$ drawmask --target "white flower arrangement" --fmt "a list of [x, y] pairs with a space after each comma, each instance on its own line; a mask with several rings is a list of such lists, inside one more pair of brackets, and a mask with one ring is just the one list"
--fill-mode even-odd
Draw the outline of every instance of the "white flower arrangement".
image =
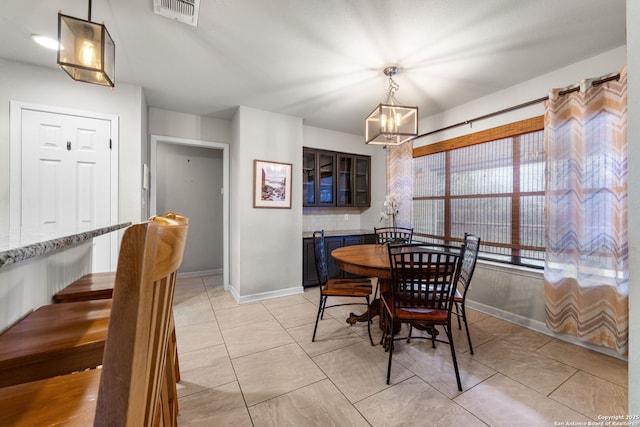
[[383, 210], [380, 214], [380, 221], [389, 220], [387, 219], [391, 218], [391, 223], [395, 228], [395, 219], [399, 212], [398, 207], [398, 203], [393, 196], [387, 195], [383, 204]]

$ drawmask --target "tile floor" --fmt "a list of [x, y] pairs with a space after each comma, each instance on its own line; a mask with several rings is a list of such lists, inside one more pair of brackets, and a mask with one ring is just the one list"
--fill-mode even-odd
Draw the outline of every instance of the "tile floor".
[[[627, 414], [627, 362], [587, 350], [475, 311], [469, 313], [475, 354], [470, 356], [464, 330], [454, 329], [454, 339], [464, 392], [457, 391], [449, 346], [439, 343], [434, 350], [427, 340], [397, 341], [392, 366], [391, 385], [386, 385], [387, 355], [381, 346], [369, 345], [365, 323], [349, 327], [344, 321], [350, 311], [361, 312], [357, 306], [330, 308], [319, 325], [316, 342], [311, 342], [318, 298], [317, 288], [308, 289], [304, 294], [240, 305], [223, 289], [220, 275], [179, 279], [175, 299], [175, 312], [182, 379], [178, 386], [180, 411], [178, 422], [182, 426], [528, 426], [587, 425], [605, 415]], [[381, 336], [376, 317], [372, 330], [376, 344]]]

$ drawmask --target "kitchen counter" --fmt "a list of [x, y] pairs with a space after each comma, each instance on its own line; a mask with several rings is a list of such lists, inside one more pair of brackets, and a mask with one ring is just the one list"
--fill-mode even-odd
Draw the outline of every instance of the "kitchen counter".
[[0, 237], [0, 268], [9, 265], [37, 256], [45, 254], [60, 249], [66, 248], [101, 235], [129, 226], [132, 222], [127, 222], [120, 224], [102, 227], [91, 230], [86, 230], [74, 233], [60, 233], [56, 236], [33, 233], [24, 235], [14, 236], [4, 235]]
[[[340, 236], [365, 235], [375, 234], [373, 229], [361, 229], [359, 230], [325, 230], [324, 233], [325, 237]], [[312, 238], [313, 231], [304, 231], [302, 238]]]

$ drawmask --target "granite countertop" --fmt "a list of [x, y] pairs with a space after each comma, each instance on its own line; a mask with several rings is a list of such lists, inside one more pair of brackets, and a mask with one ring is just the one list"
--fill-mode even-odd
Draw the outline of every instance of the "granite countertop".
[[55, 235], [46, 235], [35, 233], [22, 234], [18, 236], [10, 235], [0, 235], [0, 268], [6, 265], [10, 265], [36, 256], [41, 255], [60, 249], [71, 246], [90, 239], [131, 225], [131, 221], [130, 222], [107, 226], [68, 234], [62, 233]]
[[[364, 235], [367, 234], [374, 234], [373, 229], [364, 230], [360, 229], [358, 230], [324, 230], [325, 237], [336, 236]], [[302, 238], [313, 238], [313, 231], [304, 231]]]

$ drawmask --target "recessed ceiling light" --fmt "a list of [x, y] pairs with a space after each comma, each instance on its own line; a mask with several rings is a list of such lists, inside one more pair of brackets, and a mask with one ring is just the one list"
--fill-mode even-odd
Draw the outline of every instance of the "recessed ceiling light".
[[42, 46], [52, 50], [58, 50], [59, 45], [57, 40], [44, 36], [34, 34], [34, 35], [31, 36], [32, 40]]

